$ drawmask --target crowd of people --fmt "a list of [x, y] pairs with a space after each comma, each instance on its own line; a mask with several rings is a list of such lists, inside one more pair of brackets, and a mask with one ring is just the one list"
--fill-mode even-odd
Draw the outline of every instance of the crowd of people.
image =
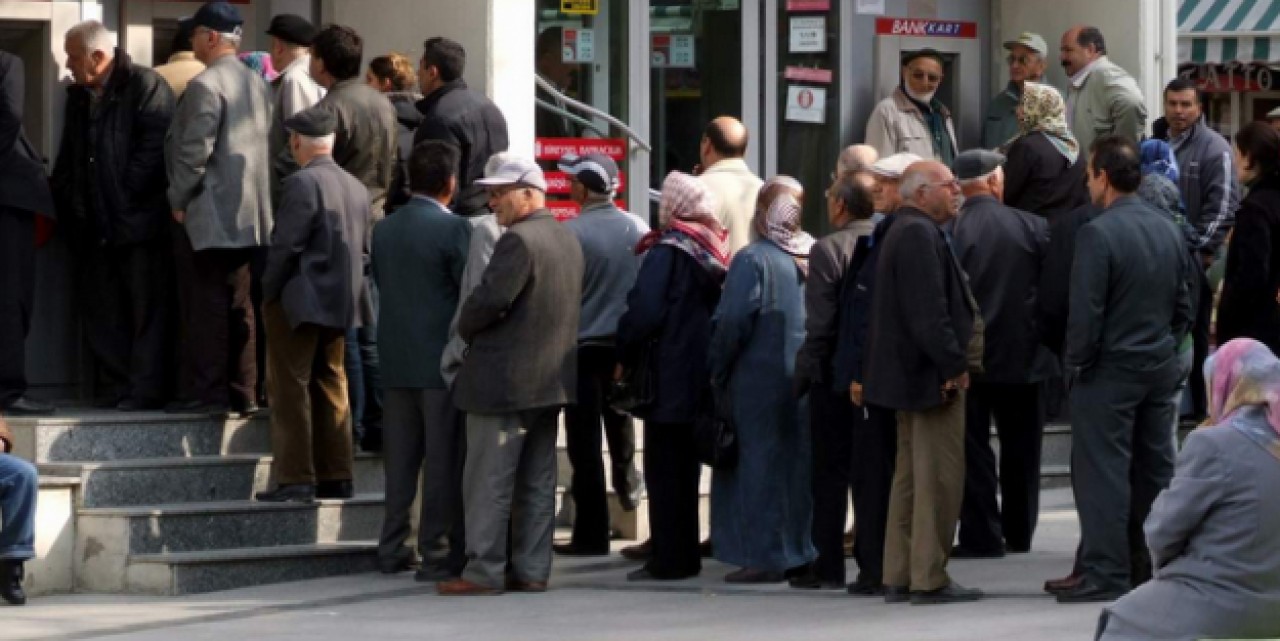
[[[363, 40], [351, 29], [283, 14], [272, 19], [270, 56], [238, 56], [242, 20], [233, 5], [210, 1], [182, 25], [173, 59], [153, 71], [132, 63], [94, 20], [67, 32], [67, 65], [74, 78], [50, 191], [20, 131], [21, 67], [0, 53], [5, 98], [0, 247], [6, 277], [0, 295], [0, 399], [7, 414], [45, 414], [53, 409], [27, 396], [19, 365], [30, 312], [33, 239], [47, 240], [51, 218], [75, 249], [80, 306], [104, 407], [249, 416], [269, 403], [275, 485], [259, 502], [351, 497], [354, 448], [384, 450], [387, 508], [377, 556], [383, 573], [411, 570], [450, 596], [546, 590], [553, 556], [609, 555], [611, 532], [601, 434], [610, 442], [612, 488], [626, 511], [647, 495], [652, 538], [621, 552], [643, 562], [630, 581], [680, 580], [698, 575], [708, 554], [733, 567], [728, 583], [774, 583], [924, 605], [979, 600], [982, 591], [957, 584], [946, 571], [950, 558], [994, 558], [1031, 551], [1038, 520], [1041, 440], [1048, 416], [1070, 417], [1081, 539], [1073, 572], [1044, 586], [1063, 603], [1111, 601], [1098, 628], [1104, 639], [1280, 632], [1280, 507], [1266, 490], [1280, 474], [1280, 426], [1275, 395], [1280, 359], [1280, 133], [1263, 122], [1246, 125], [1230, 143], [1203, 122], [1200, 90], [1180, 78], [1168, 83], [1154, 138], [1136, 81], [1108, 59], [1100, 30], [1076, 26], [1062, 35], [1059, 54], [1071, 81], [1065, 97], [1043, 81], [1049, 46], [1034, 32], [1006, 42], [1011, 83], [990, 102], [980, 148], [962, 149], [938, 91], [945, 61], [929, 49], [905, 57], [899, 88], [872, 110], [864, 143], [843, 150], [824, 192], [830, 233], [817, 240], [800, 227], [806, 185], [782, 174], [763, 182], [744, 161], [750, 133], [737, 119], [719, 116], [705, 127], [697, 166], [664, 177], [655, 225], [618, 207], [619, 166], [600, 153], [559, 160], [582, 214], [561, 224], [546, 210], [547, 176], [536, 161], [510, 153], [503, 113], [461, 79], [466, 52], [448, 38], [427, 39], [418, 67], [395, 53], [374, 58], [362, 74]], [[21, 562], [32, 550], [21, 495], [35, 471], [0, 454], [0, 487], [8, 487], [0, 538], [0, 587], [8, 601], [20, 599]], [[569, 542], [554, 545], [558, 417], [564, 409], [574, 525]], [[702, 541], [698, 497], [704, 463], [711, 466], [710, 539]], [[856, 578], [846, 578], [846, 524], [852, 495]], [[1177, 455], [1179, 417], [1214, 426], [1195, 431]], [[635, 467], [635, 417], [644, 420], [643, 479]], [[415, 497], [421, 498], [416, 545], [408, 545]], [[1217, 290], [1217, 354], [1208, 358]]]

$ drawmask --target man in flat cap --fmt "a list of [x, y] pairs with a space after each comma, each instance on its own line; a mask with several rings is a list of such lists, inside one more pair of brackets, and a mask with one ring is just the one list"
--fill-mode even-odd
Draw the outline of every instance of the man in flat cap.
[[297, 168], [288, 145], [288, 135], [283, 125], [284, 121], [295, 114], [316, 104], [324, 97], [325, 90], [317, 84], [310, 74], [311, 57], [309, 48], [315, 35], [315, 28], [306, 19], [294, 14], [281, 14], [273, 18], [266, 32], [271, 38], [270, 51], [273, 62], [282, 71], [271, 83], [273, 94], [273, 115], [270, 145], [273, 169], [275, 173], [273, 183], [273, 202], [279, 204], [279, 183]]
[[1002, 43], [1008, 53], [1006, 60], [1009, 71], [1009, 84], [992, 99], [988, 106], [982, 132], [982, 148], [994, 149], [1003, 145], [1015, 137], [1019, 132], [1016, 110], [1021, 100], [1023, 87], [1026, 82], [1042, 82], [1046, 67], [1047, 43], [1041, 35], [1030, 32], [1023, 32], [1017, 38]]
[[[546, 181], [540, 168], [529, 158], [511, 157], [489, 177], [476, 181], [487, 188], [500, 225], [508, 229], [498, 240], [482, 281], [462, 304], [457, 323], [459, 336], [471, 346], [453, 386], [457, 408], [467, 412], [467, 449], [463, 485], [467, 557], [468, 562], [461, 578], [438, 584], [440, 594], [457, 595], [495, 594], [503, 590], [544, 592], [550, 572], [555, 508], [557, 415], [561, 407], [576, 401], [578, 328], [584, 267], [583, 253], [577, 238], [545, 208]], [[511, 534], [511, 570], [507, 572], [509, 530]]]
[[[953, 166], [965, 200], [952, 231], [953, 246], [982, 314], [986, 330], [982, 373], [976, 373], [966, 399], [965, 492], [960, 521], [959, 545], [952, 550], [952, 558], [1001, 557], [1006, 552], [1028, 552], [1038, 517], [1041, 439], [1044, 421], [1040, 400], [1041, 382], [1054, 373], [1053, 361], [1041, 343], [1037, 323], [1037, 290], [1042, 262], [1050, 239], [1046, 219], [1002, 204], [1004, 155], [981, 149], [960, 153]], [[1000, 441], [1000, 474], [989, 439], [993, 417]], [[996, 498], [997, 477], [1003, 499], [998, 506]]]
[[313, 498], [350, 498], [353, 494], [352, 481], [353, 447], [343, 359], [345, 332], [361, 323], [358, 310], [363, 294], [369, 206], [366, 188], [331, 158], [337, 122], [331, 112], [315, 106], [285, 121], [290, 134], [290, 148], [300, 169], [286, 180], [263, 281], [264, 297], [263, 313], [268, 340], [268, 388], [272, 403], [271, 429], [277, 490], [257, 494], [259, 501], [307, 501]]
[[949, 166], [958, 151], [955, 132], [950, 112], [935, 96], [944, 76], [944, 61], [941, 55], [930, 48], [904, 54], [900, 85], [873, 110], [866, 127], [865, 142], [875, 147], [881, 157], [904, 152], [913, 153], [925, 159], [935, 159]]
[[192, 17], [192, 44], [196, 57], [208, 68], [190, 81], [166, 137], [165, 155], [169, 182], [168, 197], [174, 221], [182, 228], [175, 236], [175, 262], [179, 284], [180, 322], [184, 329], [179, 383], [181, 400], [170, 407], [174, 412], [251, 413], [257, 410], [257, 379], [255, 311], [250, 298], [250, 264], [259, 247], [267, 243], [271, 222], [269, 138], [272, 98], [265, 82], [235, 57], [241, 40], [241, 18], [235, 8], [226, 2], [209, 2]]

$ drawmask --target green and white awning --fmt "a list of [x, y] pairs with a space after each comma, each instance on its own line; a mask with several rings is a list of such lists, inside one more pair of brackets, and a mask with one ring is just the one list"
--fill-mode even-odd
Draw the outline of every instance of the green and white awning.
[[1280, 61], [1280, 0], [1179, 0], [1178, 19], [1179, 49], [1179, 63], [1224, 64], [1233, 62], [1244, 63], [1267, 63]]

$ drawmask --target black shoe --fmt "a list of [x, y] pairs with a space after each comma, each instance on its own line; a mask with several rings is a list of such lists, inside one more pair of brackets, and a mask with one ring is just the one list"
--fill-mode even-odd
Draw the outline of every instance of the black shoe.
[[141, 400], [131, 397], [127, 397], [122, 399], [114, 406], [117, 411], [128, 412], [152, 411], [161, 409], [165, 407], [164, 403], [159, 401], [151, 401]]
[[353, 498], [354, 494], [353, 484], [351, 480], [329, 480], [325, 481], [319, 481], [315, 487], [315, 498], [322, 499], [348, 499]]
[[785, 578], [783, 573], [776, 571], [758, 570], [750, 568], [742, 568], [726, 575], [723, 580], [727, 583], [742, 584], [758, 584], [779, 583], [783, 582]]
[[288, 484], [278, 486], [275, 490], [256, 493], [254, 499], [260, 502], [312, 502], [316, 497], [316, 487], [309, 484]]
[[699, 550], [701, 558], [712, 558], [714, 555], [713, 545], [710, 539], [708, 539], [701, 542], [699, 546]]
[[164, 408], [165, 412], [170, 414], [205, 413], [209, 411], [210, 406], [202, 401], [198, 400], [177, 400], [167, 404]]
[[916, 592], [912, 594], [910, 600], [913, 605], [930, 605], [969, 602], [980, 600], [984, 596], [982, 590], [963, 587], [953, 581], [946, 586], [935, 590]]
[[23, 563], [19, 561], [0, 560], [0, 597], [12, 605], [19, 606], [26, 604], [27, 598], [22, 586], [22, 580], [24, 576]]
[[867, 597], [881, 597], [885, 596], [886, 592], [885, 588], [879, 580], [874, 581], [860, 579], [847, 585], [847, 593], [852, 596]]
[[606, 556], [610, 554], [610, 550], [607, 546], [603, 548], [589, 548], [571, 543], [566, 544], [554, 544], [553, 549], [556, 554], [567, 556], [580, 556], [584, 557], [601, 556]]
[[1125, 595], [1125, 591], [1103, 589], [1087, 579], [1079, 582], [1073, 589], [1057, 592], [1056, 597], [1057, 602], [1061, 604], [1107, 602], [1115, 601]]
[[383, 435], [381, 429], [367, 429], [364, 435], [359, 439], [358, 444], [361, 451], [373, 453], [378, 453], [383, 451]]
[[447, 569], [436, 566], [424, 565], [414, 573], [414, 581], [422, 583], [436, 583], [458, 578], [459, 573], [454, 572]]
[[1003, 558], [1005, 554], [1004, 550], [978, 550], [962, 546], [954, 546], [950, 555], [951, 559], [988, 559]]
[[796, 589], [813, 590], [838, 590], [845, 587], [842, 581], [833, 581], [820, 578], [812, 572], [805, 572], [797, 576], [790, 578], [788, 582], [791, 587]]
[[652, 542], [650, 538], [638, 544], [627, 546], [621, 549], [620, 553], [624, 558], [635, 561], [644, 561], [650, 559], [652, 555]]
[[252, 418], [261, 410], [255, 401], [243, 404], [237, 404], [230, 406], [220, 406], [212, 408], [209, 413], [215, 418], [220, 418], [228, 420]]
[[909, 588], [904, 586], [884, 586], [884, 590], [883, 594], [885, 603], [893, 604], [896, 603], [905, 603], [911, 600], [911, 594]]
[[13, 416], [48, 416], [55, 414], [55, 408], [53, 405], [36, 400], [26, 396], [21, 396], [3, 409], [4, 413]]
[[118, 395], [111, 395], [97, 398], [93, 401], [92, 406], [96, 409], [116, 409], [124, 398]]
[[402, 547], [394, 554], [388, 557], [379, 556], [378, 563], [379, 571], [383, 574], [394, 574], [412, 569], [416, 564], [415, 554], [411, 549]]

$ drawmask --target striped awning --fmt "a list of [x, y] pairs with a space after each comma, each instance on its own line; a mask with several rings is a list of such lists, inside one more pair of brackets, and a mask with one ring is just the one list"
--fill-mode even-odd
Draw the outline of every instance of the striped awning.
[[1263, 63], [1280, 62], [1280, 0], [1179, 0], [1178, 21], [1179, 47], [1179, 63], [1225, 64], [1230, 62], [1247, 63]]

